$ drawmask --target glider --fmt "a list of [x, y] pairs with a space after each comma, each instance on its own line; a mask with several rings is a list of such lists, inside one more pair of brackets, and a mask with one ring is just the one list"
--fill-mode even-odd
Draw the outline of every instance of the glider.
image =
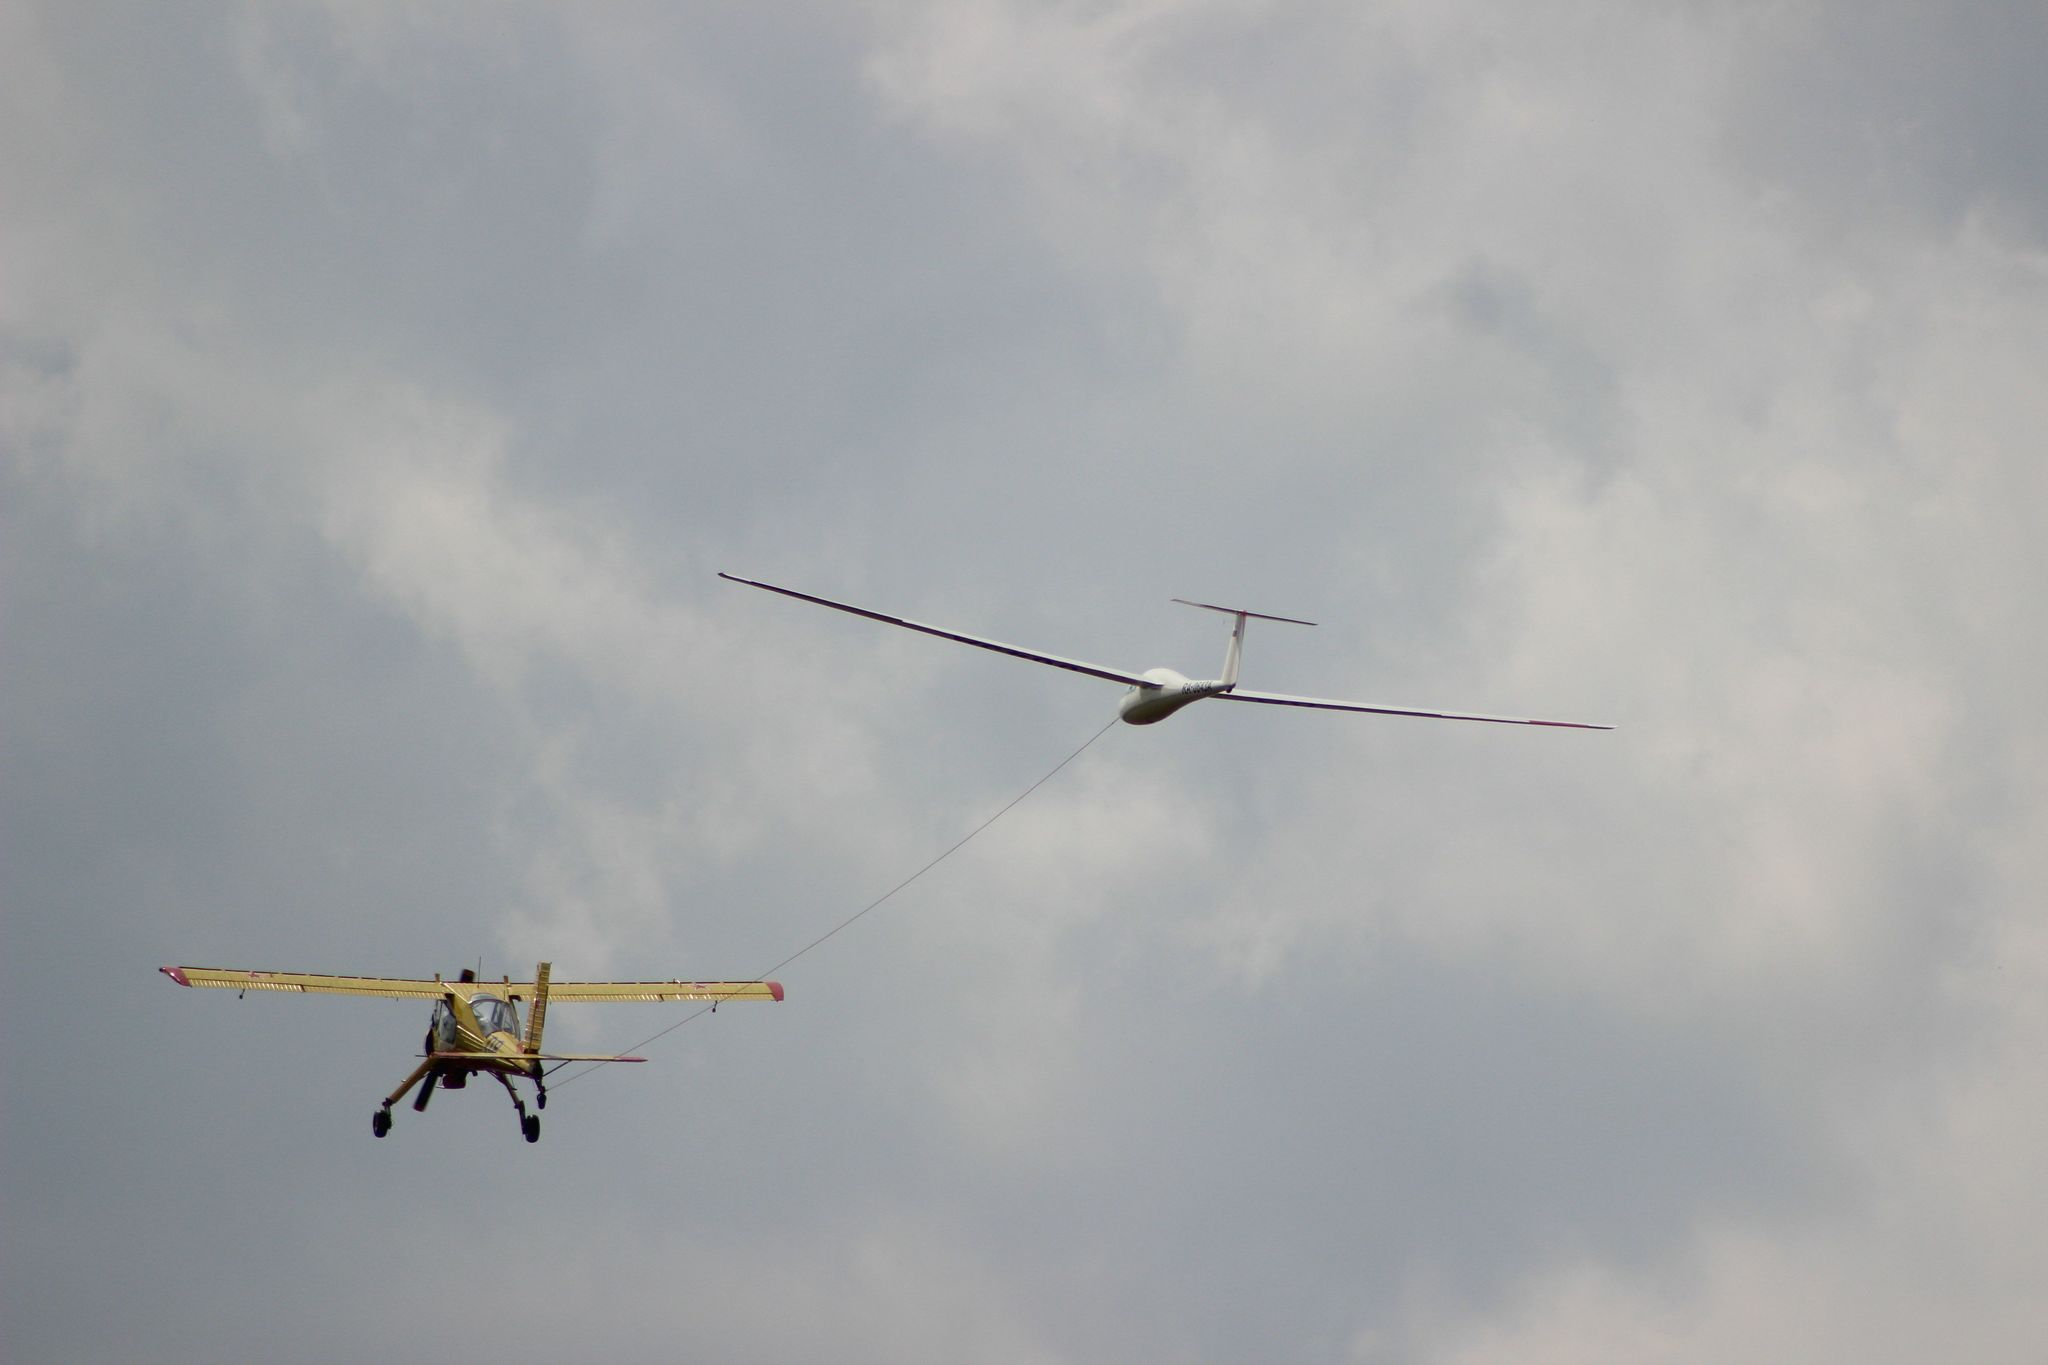
[[1135, 672], [1051, 654], [892, 615], [784, 587], [720, 572], [721, 578], [870, 619], [1006, 655], [1124, 684], [1127, 688], [1119, 704], [1119, 718], [1132, 725], [1151, 725], [1204, 698], [1311, 709], [1588, 730], [1612, 730], [1609, 724], [1527, 718], [1355, 702], [1249, 690], [1237, 685], [1244, 636], [1249, 618], [1312, 626], [1314, 622], [1175, 598], [1176, 603], [1231, 616], [1233, 621], [1221, 677], [1209, 680], [1191, 679], [1167, 667]]

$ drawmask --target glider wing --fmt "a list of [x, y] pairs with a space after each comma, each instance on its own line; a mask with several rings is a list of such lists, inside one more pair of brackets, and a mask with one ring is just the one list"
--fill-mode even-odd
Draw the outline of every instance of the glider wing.
[[1133, 686], [1152, 687], [1157, 685], [1132, 673], [1101, 665], [1050, 654], [878, 612], [782, 587], [721, 572], [719, 576], [730, 581], [759, 588], [870, 619], [999, 653]]
[[1215, 694], [1219, 699], [1316, 709], [1481, 722], [1595, 730], [1612, 730], [1614, 726], [1604, 724], [1453, 712], [1449, 711], [1367, 704], [1237, 689]]

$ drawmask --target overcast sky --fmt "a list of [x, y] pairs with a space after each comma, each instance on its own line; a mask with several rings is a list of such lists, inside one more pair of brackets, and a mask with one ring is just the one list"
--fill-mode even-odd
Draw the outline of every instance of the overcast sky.
[[[770, 1362], [2038, 1360], [2048, 1248], [2048, 736], [2040, 720], [2048, 578], [2048, 18], [2037, 4], [1130, 4], [0, 4], [0, 1353], [12, 1360], [683, 1358]], [[860, 923], [783, 969], [785, 1004], [723, 1008], [560, 1090], [532, 1147], [495, 1086], [444, 1095], [376, 1141], [368, 1119], [418, 1051], [423, 1005], [180, 991], [162, 963], [378, 974], [757, 975], [884, 893], [1043, 775], [1113, 716], [1117, 689], [720, 582], [720, 568], [1107, 664], [1212, 672], [1224, 625], [1176, 595], [1319, 621], [1250, 630], [1248, 687], [1618, 723], [1612, 735], [1203, 705], [1147, 730], [1116, 726], [1022, 806]], [[683, 1011], [635, 1005], [551, 1013], [559, 1046], [629, 1048]]]

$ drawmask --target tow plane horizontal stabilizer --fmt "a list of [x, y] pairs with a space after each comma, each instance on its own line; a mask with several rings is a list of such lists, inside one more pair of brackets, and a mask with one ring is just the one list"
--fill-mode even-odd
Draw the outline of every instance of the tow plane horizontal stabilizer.
[[487, 1068], [503, 1061], [552, 1062], [568, 1063], [579, 1062], [604, 1063], [644, 1063], [647, 1059], [643, 1056], [634, 1055], [561, 1053], [472, 1053], [439, 1051], [425, 1055], [434, 1062], [451, 1066], [469, 1066], [475, 1068]]

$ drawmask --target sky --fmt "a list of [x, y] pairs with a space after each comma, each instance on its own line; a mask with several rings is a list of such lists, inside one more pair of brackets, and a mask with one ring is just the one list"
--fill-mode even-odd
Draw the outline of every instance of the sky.
[[[2035, 1360], [2048, 1229], [2048, 737], [2039, 720], [2048, 420], [2048, 17], [2036, 4], [1009, 3], [0, 3], [0, 1127], [0, 1354], [15, 1360], [705, 1357], [739, 1362]], [[707, 1014], [560, 1088], [531, 1147], [497, 1089], [447, 1093], [376, 1141], [368, 1119], [419, 1048], [421, 1004], [178, 991], [160, 964], [392, 975], [758, 976], [891, 890], [1085, 745], [1044, 787], [848, 929], [778, 969], [788, 1000]], [[721, 582], [720, 569], [1117, 667], [1213, 671], [1223, 625], [1175, 596], [1318, 621], [1250, 629], [1246, 687], [1616, 724], [1604, 735], [1218, 705], [1108, 732], [1116, 689]], [[552, 1011], [556, 1046], [629, 1049], [684, 1015], [643, 1005]]]

